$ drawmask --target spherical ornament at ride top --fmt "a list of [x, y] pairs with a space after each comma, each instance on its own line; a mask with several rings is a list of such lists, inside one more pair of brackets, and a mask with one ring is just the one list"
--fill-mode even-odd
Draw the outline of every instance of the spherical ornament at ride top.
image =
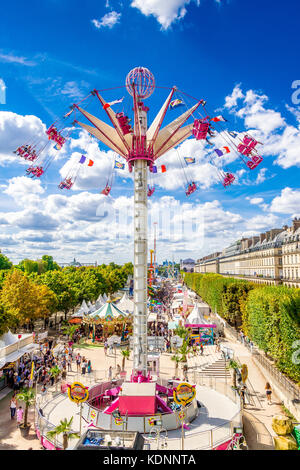
[[129, 94], [133, 97], [133, 85], [134, 83], [137, 96], [142, 99], [146, 99], [153, 93], [155, 85], [155, 80], [153, 75], [147, 68], [143, 67], [136, 67], [129, 72], [126, 78], [126, 87]]

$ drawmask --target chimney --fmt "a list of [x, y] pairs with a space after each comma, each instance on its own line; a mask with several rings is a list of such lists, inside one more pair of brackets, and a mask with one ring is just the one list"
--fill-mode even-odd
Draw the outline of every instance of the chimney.
[[284, 232], [285, 231], [288, 229], [288, 225], [284, 225], [283, 228]]
[[259, 236], [259, 240], [261, 244], [266, 238], [266, 233], [261, 233]]
[[277, 235], [283, 231], [282, 229], [273, 229], [269, 232], [271, 232], [271, 240]]
[[299, 227], [300, 229], [300, 218], [295, 217], [292, 222], [293, 225], [292, 226], [293, 234]]

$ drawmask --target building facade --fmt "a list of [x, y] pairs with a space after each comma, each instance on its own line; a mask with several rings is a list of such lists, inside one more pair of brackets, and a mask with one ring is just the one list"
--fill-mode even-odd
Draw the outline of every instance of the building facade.
[[291, 287], [300, 287], [300, 218], [295, 218], [292, 222], [292, 227], [285, 226], [281, 229], [273, 229], [254, 237], [241, 239], [235, 242], [228, 247], [224, 249], [222, 253], [214, 253], [197, 260], [195, 267], [195, 272], [203, 273], [207, 273], [211, 272], [242, 279], [247, 279], [258, 283], [262, 283], [270, 285], [278, 285], [282, 284]]
[[186, 259], [184, 260], [180, 260], [180, 270], [184, 271], [185, 272], [194, 272], [195, 268], [195, 260], [191, 259]]

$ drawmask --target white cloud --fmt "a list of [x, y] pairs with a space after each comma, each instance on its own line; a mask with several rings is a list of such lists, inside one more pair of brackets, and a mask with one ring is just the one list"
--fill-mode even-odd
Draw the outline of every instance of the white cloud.
[[115, 11], [111, 11], [103, 16], [100, 20], [94, 19], [93, 18], [92, 22], [97, 29], [101, 28], [106, 27], [110, 29], [114, 27], [119, 22], [122, 14]]
[[22, 116], [12, 112], [0, 111], [0, 165], [4, 165], [13, 161], [18, 161], [24, 164], [24, 160], [12, 153], [21, 145], [34, 142], [40, 139], [41, 144], [47, 142], [47, 138], [45, 133], [46, 127], [38, 117], [31, 115]]
[[179, 20], [183, 18], [186, 14], [186, 10], [185, 5], [189, 4], [191, 0], [163, 0], [165, 1], [157, 0], [132, 0], [131, 6], [136, 8], [140, 10], [140, 12], [146, 16], [153, 15], [161, 25], [163, 29], [167, 29], [175, 20]]
[[274, 228], [278, 222], [279, 220], [278, 216], [277, 216], [273, 214], [268, 214], [267, 216], [265, 215], [261, 215], [255, 216], [246, 221], [245, 225], [247, 230], [253, 230], [258, 231], [265, 230], [269, 228]]
[[271, 212], [287, 214], [290, 214], [294, 216], [300, 216], [300, 190], [294, 190], [288, 187], [286, 187], [281, 191], [281, 195], [274, 198], [271, 204], [270, 208]]
[[29, 66], [31, 67], [36, 65], [36, 63], [27, 59], [28, 58], [17, 56], [11, 53], [8, 54], [0, 53], [0, 62], [17, 64], [20, 65]]
[[245, 199], [249, 200], [250, 204], [254, 205], [258, 205], [262, 203], [265, 200], [262, 198], [254, 198], [256, 197], [252, 198], [248, 197]]
[[225, 107], [229, 109], [233, 108], [238, 105], [237, 104], [238, 100], [244, 98], [244, 95], [240, 87], [240, 85], [236, 85], [231, 95], [228, 95], [225, 99]]
[[[299, 150], [300, 144], [300, 129], [294, 126], [288, 125], [285, 119], [280, 112], [267, 107], [268, 97], [265, 95], [257, 93], [252, 90], [248, 90], [245, 95], [238, 84], [231, 94], [225, 98], [225, 106], [231, 113], [244, 120], [245, 126], [251, 135], [263, 144], [263, 147], [259, 146], [256, 148], [264, 155], [268, 155], [276, 157], [274, 162], [283, 168], [289, 168], [292, 166], [300, 166], [300, 154]], [[296, 117], [299, 122], [299, 113], [293, 108], [288, 108]], [[238, 105], [239, 98], [241, 100]]]
[[[162, 30], [168, 29], [173, 22], [181, 20], [184, 18], [187, 12], [186, 6], [193, 2], [200, 6], [200, 0], [131, 0], [131, 6], [138, 9], [143, 15], [147, 16], [151, 15], [155, 17], [160, 25]], [[221, 0], [215, 0], [216, 4], [221, 4]]]

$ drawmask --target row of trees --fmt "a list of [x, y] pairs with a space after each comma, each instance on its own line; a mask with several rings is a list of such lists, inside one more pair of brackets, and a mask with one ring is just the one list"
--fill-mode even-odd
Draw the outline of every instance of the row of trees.
[[203, 300], [209, 304], [211, 308], [232, 325], [236, 327], [240, 327], [249, 338], [276, 361], [277, 367], [296, 381], [300, 382], [300, 369], [295, 358], [295, 346], [300, 339], [300, 289], [292, 289], [282, 286], [267, 286], [214, 274], [184, 273], [184, 280], [187, 285], [201, 296]]
[[7, 269], [0, 270], [0, 335], [14, 327], [27, 325], [33, 328], [35, 320], [46, 319], [56, 312], [64, 312], [65, 318], [70, 310], [74, 310], [76, 306], [84, 300], [93, 302], [102, 294], [112, 294], [125, 286], [129, 275], [133, 273], [133, 267], [131, 263], [120, 266], [113, 263], [96, 267], [68, 267], [61, 269], [50, 256], [45, 256], [42, 260], [47, 268], [44, 272], [29, 269], [31, 260], [24, 260], [17, 266], [11, 266]]

